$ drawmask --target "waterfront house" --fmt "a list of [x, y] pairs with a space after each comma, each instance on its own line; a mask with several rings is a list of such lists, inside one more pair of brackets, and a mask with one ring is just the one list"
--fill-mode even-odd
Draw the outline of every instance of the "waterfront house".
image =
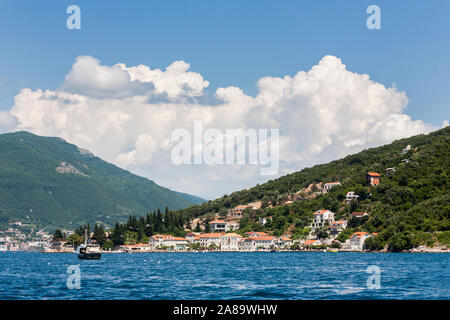
[[188, 246], [188, 242], [185, 238], [172, 236], [173, 235], [155, 235], [151, 237], [150, 236], [149, 242], [150, 248], [153, 250], [160, 248], [165, 248], [175, 250], [183, 250], [187, 248]]
[[307, 240], [301, 245], [306, 246], [316, 246], [321, 245], [321, 244], [320, 240], [314, 239], [310, 239], [312, 240]]
[[286, 248], [290, 247], [293, 243], [293, 242], [290, 238], [286, 237], [282, 237], [275, 239], [275, 245], [279, 248]]
[[350, 192], [347, 192], [345, 201], [346, 201], [347, 205], [348, 204], [354, 199], [360, 198], [358, 197], [360, 196], [354, 193], [356, 192], [352, 191], [348, 191]]
[[190, 232], [186, 234], [185, 237], [186, 240], [191, 243], [195, 241], [194, 240], [196, 236], [196, 234], [192, 232]]
[[239, 249], [239, 242], [240, 242], [242, 238], [239, 234], [233, 233], [225, 233], [220, 239], [220, 249], [223, 251], [238, 251]]
[[352, 250], [361, 251], [364, 249], [364, 243], [366, 239], [372, 236], [371, 234], [364, 232], [356, 232], [352, 234], [352, 236], [345, 243], [344, 247]]
[[321, 209], [314, 212], [314, 218], [312, 226], [314, 229], [326, 226], [331, 225], [332, 222], [334, 222], [334, 213], [329, 210], [325, 210]]
[[339, 186], [342, 184], [339, 182], [327, 182], [329, 183], [325, 183], [323, 187], [323, 193], [326, 193], [332, 189], [334, 187]]
[[214, 245], [218, 248], [220, 248], [220, 240], [223, 234], [224, 233], [204, 233], [200, 235], [200, 242], [199, 242], [202, 247], [206, 247], [206, 248], [212, 245]]
[[150, 244], [138, 243], [140, 244], [128, 245], [122, 245], [118, 248], [122, 251], [127, 252], [147, 252], [152, 250]]
[[380, 180], [380, 174], [376, 172], [368, 172], [366, 175], [366, 184], [371, 186], [375, 186], [379, 184]]
[[271, 236], [255, 236], [250, 238], [254, 241], [254, 246], [256, 249], [257, 250], [268, 250], [275, 246], [275, 237]]
[[244, 238], [239, 241], [238, 244], [238, 250], [241, 251], [255, 251], [256, 249], [255, 244], [255, 240], [252, 238]]
[[352, 218], [354, 217], [357, 218], [362, 218], [369, 215], [368, 214], [367, 212], [354, 212], [351, 214]]

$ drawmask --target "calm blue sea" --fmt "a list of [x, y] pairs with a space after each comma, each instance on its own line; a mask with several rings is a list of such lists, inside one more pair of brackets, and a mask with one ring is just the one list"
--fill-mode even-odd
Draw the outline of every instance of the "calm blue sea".
[[[103, 254], [102, 259], [98, 261], [78, 260], [76, 254], [56, 254], [13, 252], [0, 253], [0, 299], [222, 299], [450, 299], [450, 254], [366, 253], [164, 253], [125, 254]], [[69, 265], [80, 265], [80, 289], [68, 289], [67, 282]], [[380, 289], [371, 289], [366, 286], [370, 275], [366, 271], [369, 266], [378, 266], [380, 270]]]

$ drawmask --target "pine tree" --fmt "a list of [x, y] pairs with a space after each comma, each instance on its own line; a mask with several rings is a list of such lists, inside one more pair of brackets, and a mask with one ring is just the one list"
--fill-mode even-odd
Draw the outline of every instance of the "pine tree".
[[103, 247], [107, 239], [105, 232], [102, 226], [96, 224], [94, 228], [94, 233], [93, 238]]

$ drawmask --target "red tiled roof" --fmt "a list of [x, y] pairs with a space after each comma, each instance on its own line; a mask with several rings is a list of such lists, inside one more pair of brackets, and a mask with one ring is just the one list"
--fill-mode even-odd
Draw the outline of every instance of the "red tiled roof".
[[274, 239], [274, 237], [272, 236], [254, 236], [256, 237], [252, 237], [250, 238], [256, 241], [270, 241]]
[[379, 173], [375, 172], [368, 172], [367, 175], [371, 176], [375, 176], [379, 177], [381, 175]]
[[328, 211], [330, 210], [326, 210], [320, 209], [322, 210], [316, 210], [318, 211], [314, 212], [314, 215], [322, 215]]
[[218, 223], [225, 223], [225, 221], [223, 220], [214, 220], [210, 222], [209, 223], [209, 224]]
[[200, 235], [200, 238], [219, 238], [224, 234], [222, 233], [204, 233]]

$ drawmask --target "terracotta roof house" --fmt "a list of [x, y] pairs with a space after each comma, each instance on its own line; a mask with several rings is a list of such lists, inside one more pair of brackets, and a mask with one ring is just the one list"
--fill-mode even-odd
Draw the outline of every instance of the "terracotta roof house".
[[376, 172], [368, 172], [366, 175], [366, 184], [371, 186], [375, 186], [379, 184], [380, 182], [380, 174]]

